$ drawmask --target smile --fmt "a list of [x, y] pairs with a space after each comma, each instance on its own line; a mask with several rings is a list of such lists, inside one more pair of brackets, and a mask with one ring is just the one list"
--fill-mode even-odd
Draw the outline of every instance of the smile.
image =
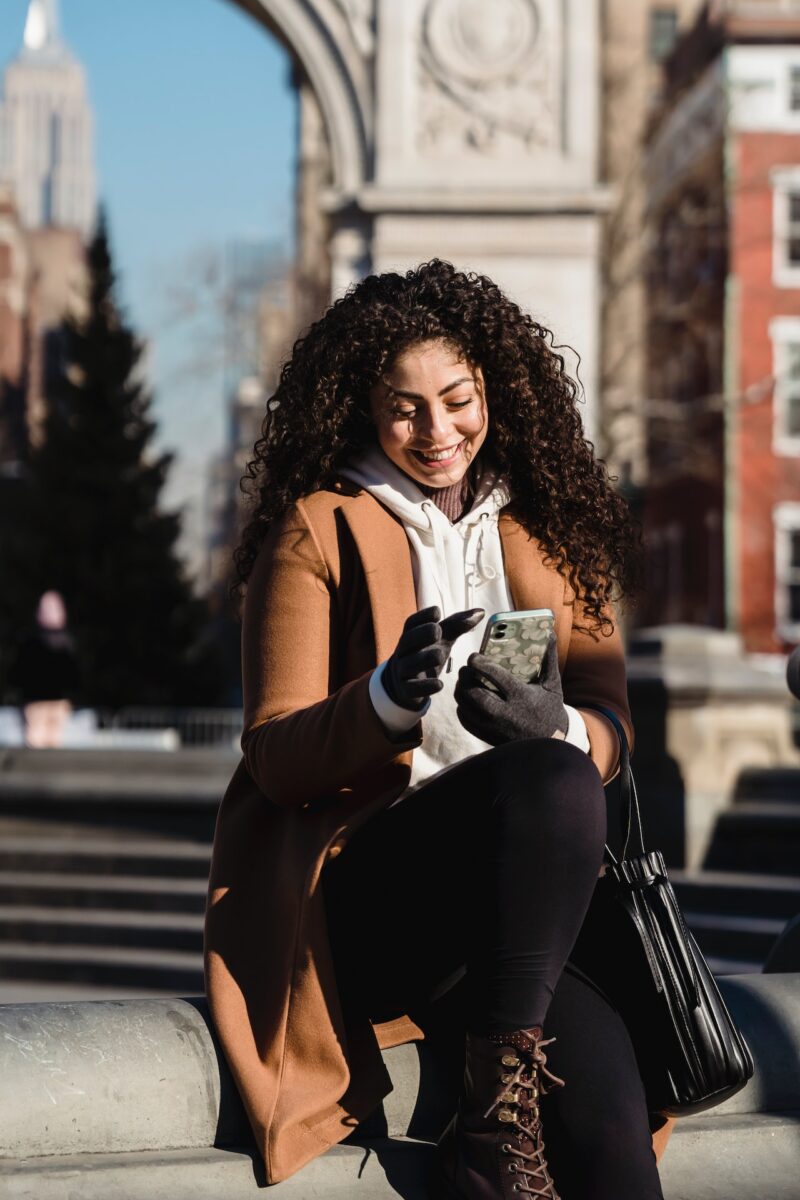
[[426, 466], [435, 467], [446, 466], [454, 462], [460, 454], [464, 442], [463, 440], [453, 447], [446, 448], [442, 451], [436, 452], [426, 452], [415, 450], [412, 451], [416, 459]]

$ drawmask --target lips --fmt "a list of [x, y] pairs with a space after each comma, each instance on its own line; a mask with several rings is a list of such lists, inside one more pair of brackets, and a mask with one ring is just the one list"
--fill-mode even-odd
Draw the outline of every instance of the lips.
[[448, 448], [449, 452], [445, 457], [437, 457], [433, 458], [426, 456], [424, 452], [415, 450], [411, 451], [418, 462], [427, 467], [433, 469], [450, 465], [457, 459], [461, 451], [463, 444], [463, 440], [451, 448]]

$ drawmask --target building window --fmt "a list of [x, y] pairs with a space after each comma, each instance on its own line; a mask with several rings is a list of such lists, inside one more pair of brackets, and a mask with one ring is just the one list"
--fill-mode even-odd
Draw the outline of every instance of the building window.
[[769, 330], [773, 345], [773, 361], [772, 372], [774, 380], [773, 405], [773, 449], [776, 454], [800, 456], [800, 317], [775, 317], [770, 323]]
[[789, 107], [791, 111], [800, 111], [800, 65], [791, 65], [789, 69]]
[[800, 502], [788, 502], [777, 507], [774, 514], [775, 536], [776, 619], [777, 633], [786, 641], [800, 641]]
[[792, 438], [800, 438], [800, 344], [794, 343], [787, 346], [785, 356], [786, 368], [783, 382], [785, 421], [785, 434]]
[[796, 168], [780, 168], [773, 172], [774, 191], [773, 196], [773, 281], [776, 286], [783, 287], [800, 288], [800, 170]]
[[791, 623], [796, 625], [800, 624], [800, 528], [790, 530], [789, 539], [790, 577], [788, 583], [788, 601], [789, 619]]
[[788, 221], [785, 236], [786, 244], [785, 255], [787, 263], [793, 267], [800, 265], [800, 191], [792, 191], [787, 194]]
[[676, 9], [671, 7], [652, 8], [649, 15], [649, 51], [651, 62], [661, 62], [669, 56], [676, 42], [678, 22]]

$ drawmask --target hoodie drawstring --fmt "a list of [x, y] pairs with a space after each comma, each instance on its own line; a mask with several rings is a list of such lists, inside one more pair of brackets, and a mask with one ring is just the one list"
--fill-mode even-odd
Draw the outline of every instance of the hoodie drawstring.
[[[478, 522], [469, 526], [466, 533], [465, 559], [466, 603], [468, 608], [474, 606], [475, 598], [475, 590], [478, 585], [496, 579], [498, 572], [488, 559], [487, 550], [489, 539], [492, 516], [489, 512], [482, 512]], [[475, 536], [474, 558], [470, 552], [473, 535]]]
[[481, 583], [497, 578], [497, 570], [485, 558], [487, 540], [486, 536], [491, 518], [489, 512], [482, 512], [481, 516], [476, 559], [476, 565]]

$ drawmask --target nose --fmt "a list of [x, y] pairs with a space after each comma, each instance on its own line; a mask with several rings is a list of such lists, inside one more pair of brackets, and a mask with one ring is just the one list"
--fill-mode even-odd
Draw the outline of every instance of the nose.
[[419, 438], [430, 444], [439, 448], [444, 448], [448, 443], [452, 428], [452, 420], [447, 411], [436, 407], [426, 409], [420, 414], [416, 431]]

